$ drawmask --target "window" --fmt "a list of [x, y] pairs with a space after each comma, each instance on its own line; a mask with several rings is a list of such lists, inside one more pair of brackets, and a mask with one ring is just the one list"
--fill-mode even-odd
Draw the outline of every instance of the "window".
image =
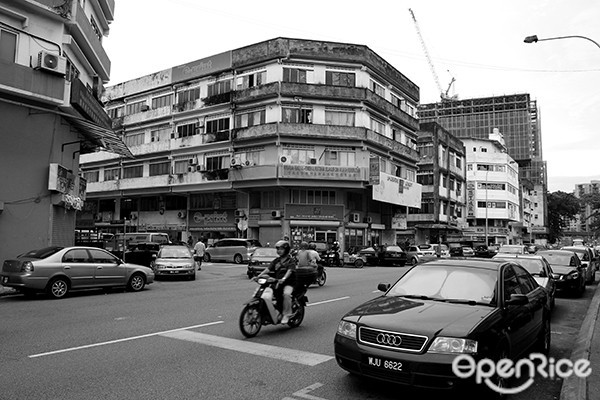
[[227, 117], [225, 118], [215, 119], [206, 121], [206, 132], [207, 134], [230, 130], [229, 129], [230, 127], [230, 119], [231, 118]]
[[356, 155], [354, 151], [350, 149], [326, 149], [325, 156], [325, 165], [346, 166], [350, 166], [354, 167], [356, 164]]
[[157, 97], [156, 97], [152, 99], [152, 109], [155, 109], [170, 106], [172, 105], [172, 101], [173, 97], [171, 93], [168, 94]]
[[189, 162], [187, 158], [184, 160], [176, 160], [174, 163], [174, 173], [177, 174], [183, 174], [188, 172], [188, 168]]
[[151, 142], [155, 142], [168, 139], [171, 132], [171, 128], [167, 126], [168, 127], [158, 128], [160, 129], [151, 130], [150, 135], [150, 140]]
[[90, 16], [90, 21], [92, 28], [98, 39], [99, 40], [101, 41], [103, 36], [101, 31], [96, 22], [93, 16]]
[[263, 108], [262, 110], [243, 112], [235, 116], [235, 127], [240, 128], [249, 127], [257, 125], [264, 124], [266, 116], [266, 112]]
[[[72, 62], [69, 58], [67, 58], [66, 69], [66, 74], [65, 79], [70, 82], [74, 81], [73, 80], [78, 78], [80, 74], [80, 72], [78, 69]], [[66, 56], [67, 55], [63, 53], [63, 55], [65, 55]]]
[[293, 123], [312, 124], [312, 109], [308, 108], [300, 108], [282, 107], [282, 123]]
[[225, 156], [214, 156], [210, 157], [206, 157], [206, 168], [208, 171], [212, 171], [216, 170], [223, 169], [224, 162], [225, 160]]
[[143, 166], [141, 165], [137, 166], [124, 167], [123, 170], [123, 178], [135, 178], [142, 177], [143, 175]]
[[200, 89], [199, 87], [196, 87], [192, 88], [184, 89], [177, 94], [177, 104], [179, 105], [183, 105], [188, 102], [192, 102], [198, 100], [200, 97]]
[[503, 275], [504, 289], [504, 296], [505, 300], [509, 300], [512, 294], [522, 294], [522, 290], [518, 280], [515, 272], [512, 266], [507, 266], [504, 271]]
[[462, 183], [460, 182], [456, 182], [456, 191], [458, 195], [462, 194]]
[[84, 171], [83, 176], [85, 178], [88, 183], [94, 182], [98, 182], [99, 180], [99, 171], [98, 170], [85, 172]]
[[140, 113], [143, 105], [147, 105], [145, 101], [141, 101], [139, 102], [134, 103], [130, 104], [127, 104], [126, 107], [125, 113], [126, 115], [130, 115], [138, 113]]
[[295, 68], [283, 68], [283, 75], [282, 82], [303, 83], [307, 83], [307, 71], [303, 69]]
[[86, 263], [90, 262], [88, 253], [86, 249], [75, 249], [67, 252], [63, 257], [62, 262], [65, 263]]
[[195, 123], [187, 123], [189, 124], [180, 125], [176, 127], [176, 131], [175, 138], [180, 138], [189, 137], [197, 134], [198, 133], [197, 124]]
[[372, 80], [370, 80], [370, 89], [376, 94], [381, 97], [385, 97], [385, 89], [383, 86]]
[[326, 71], [326, 84], [329, 85], [338, 86], [355, 87], [355, 73], [332, 71]]
[[144, 132], [138, 132], [140, 133], [135, 133], [127, 134], [125, 137], [125, 143], [128, 147], [132, 147], [137, 146], [144, 144], [144, 136], [145, 136]]
[[116, 264], [117, 262], [116, 257], [109, 253], [105, 251], [98, 249], [90, 249], [87, 251], [89, 251], [92, 257], [94, 263], [105, 264]]
[[433, 156], [434, 152], [433, 145], [432, 143], [428, 143], [426, 144], [422, 144], [418, 146], [417, 150], [420, 156], [424, 158]]
[[281, 207], [280, 196], [280, 192], [278, 191], [266, 191], [262, 193], [261, 204], [261, 208], [277, 208]]
[[462, 161], [460, 157], [459, 159], [458, 155], [455, 160], [455, 164], [457, 168], [462, 168]]
[[266, 71], [263, 70], [242, 76], [237, 77], [237, 90], [247, 89], [248, 88], [258, 86], [266, 82]]
[[418, 183], [425, 186], [434, 184], [434, 178], [433, 174], [428, 174], [424, 175], [417, 175], [417, 183]]
[[325, 110], [325, 124], [330, 125], [353, 126], [355, 125], [355, 114], [353, 111], [349, 111]]
[[231, 80], [226, 80], [222, 81], [211, 84], [208, 85], [208, 97], [226, 93], [231, 92]]
[[108, 109], [108, 111], [107, 112], [111, 119], [115, 119], [123, 116], [124, 114], [124, 108], [123, 106], [119, 106], [119, 107]]
[[155, 163], [151, 163], [149, 166], [149, 176], [166, 175], [170, 174], [171, 164], [168, 160], [167, 162]]
[[377, 119], [371, 118], [370, 121], [370, 128], [375, 132], [380, 134], [385, 135], [385, 124]]
[[104, 181], [118, 180], [120, 177], [120, 168], [112, 168], [110, 169], [105, 169], [104, 174]]
[[327, 190], [315, 190], [295, 189], [291, 191], [291, 203], [296, 204], [336, 204], [336, 200], [335, 191]]
[[310, 146], [299, 146], [295, 147], [291, 146], [287, 147], [287, 146], [282, 149], [282, 155], [287, 156], [290, 160], [292, 164], [308, 164], [311, 158], [315, 158], [315, 150]]

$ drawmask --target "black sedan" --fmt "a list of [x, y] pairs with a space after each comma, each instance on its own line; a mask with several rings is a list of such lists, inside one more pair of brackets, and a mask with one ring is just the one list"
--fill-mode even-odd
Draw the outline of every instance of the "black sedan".
[[364, 257], [368, 265], [375, 265], [404, 266], [407, 262], [407, 254], [400, 246], [383, 246], [383, 249], [374, 249], [372, 246], [361, 250], [359, 253], [360, 256]]
[[275, 260], [278, 256], [276, 248], [266, 247], [258, 247], [253, 253], [250, 258], [249, 263], [247, 269], [247, 275], [250, 279], [259, 274], [266, 268], [268, 268], [274, 259]]
[[542, 250], [535, 254], [545, 258], [551, 266], [553, 271], [553, 277], [556, 283], [556, 291], [568, 291], [578, 296], [582, 296], [585, 290], [586, 276], [586, 271], [579, 258], [573, 251], [561, 250]]
[[[477, 362], [482, 359], [499, 360], [505, 358], [515, 359], [526, 354], [531, 349], [547, 354], [550, 346], [550, 311], [547, 305], [547, 293], [524, 268], [510, 261], [502, 260], [444, 259], [413, 267], [393, 285], [381, 283], [378, 287], [384, 294], [357, 307], [342, 317], [334, 341], [335, 358], [340, 367], [356, 375], [418, 387], [446, 389], [470, 386], [474, 380], [458, 378], [451, 365], [458, 355], [469, 355]], [[506, 386], [506, 380], [499, 376], [493, 376], [492, 381], [495, 385]], [[487, 390], [487, 385], [480, 385], [481, 390]]]

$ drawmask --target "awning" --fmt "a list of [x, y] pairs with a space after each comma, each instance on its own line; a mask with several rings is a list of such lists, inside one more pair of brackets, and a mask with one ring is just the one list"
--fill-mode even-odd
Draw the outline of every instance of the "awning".
[[68, 116], [62, 114], [81, 134], [97, 146], [105, 149], [110, 152], [130, 158], [134, 158], [133, 154], [119, 136], [111, 129], [100, 126], [92, 122], [72, 116]]
[[309, 220], [291, 220], [290, 222], [290, 226], [304, 226], [327, 227], [339, 227], [340, 225], [340, 221], [331, 221]]
[[415, 225], [415, 228], [422, 229], [446, 230], [453, 231], [462, 231], [462, 229], [458, 227], [450, 225], [443, 224], [437, 223], [433, 223], [431, 224], [423, 224]]

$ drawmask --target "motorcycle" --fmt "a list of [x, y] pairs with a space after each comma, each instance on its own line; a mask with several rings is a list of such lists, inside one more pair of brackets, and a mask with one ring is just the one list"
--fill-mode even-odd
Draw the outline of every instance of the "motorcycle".
[[[257, 279], [258, 287], [249, 301], [245, 303], [239, 318], [239, 326], [240, 330], [244, 336], [250, 338], [256, 336], [260, 331], [263, 325], [281, 325], [283, 300], [274, 295], [272, 303], [266, 301], [261, 297], [267, 287], [271, 287], [275, 292], [275, 287], [278, 280], [271, 277], [261, 277]], [[306, 296], [306, 286], [302, 285], [297, 285], [292, 294], [292, 313], [287, 324], [291, 328], [299, 327], [304, 317], [306, 304], [309, 300]]]
[[328, 250], [324, 256], [324, 260], [326, 265], [330, 267], [343, 267], [343, 264], [341, 260], [338, 252], [334, 250]]
[[320, 262], [322, 263], [317, 263], [317, 273], [315, 279], [313, 283], [317, 284], [319, 286], [324, 286], [326, 282], [327, 278], [327, 275], [325, 271], [325, 267], [324, 262]]

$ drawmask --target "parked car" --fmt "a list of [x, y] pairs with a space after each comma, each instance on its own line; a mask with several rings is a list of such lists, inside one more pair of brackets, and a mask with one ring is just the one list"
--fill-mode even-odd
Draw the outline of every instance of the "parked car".
[[556, 284], [552, 268], [546, 259], [540, 255], [527, 254], [525, 255], [503, 253], [492, 257], [495, 259], [513, 260], [526, 269], [534, 278], [541, 287], [545, 288], [548, 293], [548, 305], [551, 310], [554, 309], [555, 304]]
[[550, 265], [553, 271], [552, 277], [555, 279], [557, 291], [569, 291], [579, 296], [583, 294], [585, 290], [585, 286], [586, 272], [579, 258], [573, 251], [563, 250], [544, 250], [537, 252], [537, 255], [544, 257]]
[[446, 258], [450, 257], [449, 246], [445, 244], [433, 244], [432, 247], [433, 249], [435, 254], [440, 256], [442, 258]]
[[188, 245], [186, 243], [181, 245], [165, 245], [161, 246], [158, 252], [153, 258], [151, 266], [155, 274], [155, 278], [167, 276], [181, 276], [186, 277], [191, 280], [195, 280], [196, 276], [196, 265], [193, 254]]
[[449, 243], [449, 253], [451, 257], [462, 257], [464, 256], [463, 251], [463, 245], [460, 243]]
[[498, 253], [502, 253], [521, 254], [529, 254], [528, 246], [522, 245], [503, 245], [498, 249]]
[[250, 258], [247, 269], [247, 275], [250, 279], [255, 276], [259, 274], [266, 268], [270, 265], [272, 261], [278, 257], [276, 248], [268, 247], [258, 247], [253, 253]]
[[462, 252], [464, 257], [474, 257], [475, 254], [473, 249], [469, 246], [462, 246]]
[[566, 250], [575, 252], [578, 256], [580, 260], [582, 265], [586, 271], [586, 282], [587, 284], [595, 282], [595, 273], [597, 269], [596, 264], [598, 260], [594, 255], [594, 253], [589, 247], [581, 245], [583, 246], [566, 246], [561, 248], [562, 250]]
[[407, 260], [411, 265], [415, 265], [419, 263], [434, 260], [438, 258], [436, 255], [432, 245], [425, 244], [421, 244], [416, 246], [414, 245], [409, 246], [407, 253]]
[[[152, 263], [154, 259], [158, 253], [160, 249], [160, 244], [153, 242], [145, 243], [147, 242], [130, 242], [128, 248], [123, 257], [124, 261], [135, 264], [141, 265], [152, 268]], [[118, 254], [112, 253], [118, 257]]]
[[367, 262], [366, 256], [360, 254], [360, 251], [366, 248], [366, 246], [351, 246], [347, 251], [343, 253], [343, 262], [345, 266], [347, 264], [359, 268], [363, 267]]
[[388, 246], [383, 250], [376, 251], [373, 247], [367, 247], [359, 252], [359, 256], [364, 257], [368, 265], [391, 265], [404, 266], [407, 262], [407, 254], [400, 246]]
[[477, 245], [474, 250], [475, 254], [475, 257], [484, 258], [491, 258], [498, 253], [499, 247], [495, 245]]
[[54, 246], [30, 251], [21, 255], [14, 259], [5, 260], [0, 273], [0, 282], [3, 286], [11, 287], [24, 294], [29, 295], [44, 291], [53, 298], [63, 298], [72, 290], [92, 288], [101, 288], [122, 286], [133, 292], [142, 290], [146, 284], [151, 284], [154, 280], [154, 272], [150, 268], [139, 265], [126, 263], [109, 252], [101, 248], [79, 246], [65, 247]]
[[262, 246], [258, 240], [254, 239], [244, 239], [231, 238], [227, 239], [221, 239], [206, 248], [204, 256], [204, 262], [219, 261], [231, 261], [237, 264], [248, 262], [255, 249]]
[[[377, 288], [385, 294], [362, 304], [345, 314], [339, 323], [334, 340], [335, 359], [339, 366], [354, 375], [418, 387], [442, 389], [458, 388], [474, 381], [460, 379], [453, 373], [452, 364], [458, 354], [469, 354], [477, 361], [486, 358], [493, 360], [508, 358], [516, 360], [532, 350], [548, 354], [551, 338], [550, 311], [547, 306], [547, 293], [523, 267], [510, 261], [471, 259], [442, 259], [413, 267], [394, 284], [380, 283]], [[496, 375], [489, 377], [495, 385], [502, 382], [501, 378]], [[490, 394], [477, 397], [491, 398]], [[479, 388], [488, 388], [482, 384]]]

